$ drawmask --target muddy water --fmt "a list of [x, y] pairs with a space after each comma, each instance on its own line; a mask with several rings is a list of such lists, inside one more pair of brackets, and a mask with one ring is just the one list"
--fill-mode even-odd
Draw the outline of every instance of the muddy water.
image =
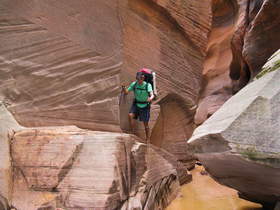
[[260, 204], [253, 203], [239, 198], [236, 191], [227, 187], [221, 185], [216, 182], [207, 175], [201, 175], [202, 167], [198, 166], [193, 170], [191, 172], [193, 176], [193, 181], [190, 183], [182, 186], [181, 190], [181, 194], [170, 204], [166, 210], [260, 210], [262, 209]]

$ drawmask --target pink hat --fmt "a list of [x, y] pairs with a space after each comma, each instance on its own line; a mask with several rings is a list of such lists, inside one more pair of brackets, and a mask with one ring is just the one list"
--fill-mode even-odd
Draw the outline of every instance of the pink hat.
[[138, 71], [139, 72], [143, 72], [144, 73], [151, 74], [153, 72], [151, 70], [146, 68], [143, 68]]

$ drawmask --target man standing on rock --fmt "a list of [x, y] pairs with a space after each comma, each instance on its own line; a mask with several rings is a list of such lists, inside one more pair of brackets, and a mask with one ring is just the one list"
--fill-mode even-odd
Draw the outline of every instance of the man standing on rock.
[[138, 119], [143, 122], [145, 128], [146, 140], [148, 142], [150, 135], [149, 127], [148, 123], [150, 118], [150, 104], [154, 97], [152, 86], [151, 84], [145, 81], [145, 75], [141, 72], [137, 72], [136, 79], [136, 81], [132, 82], [128, 88], [124, 86], [122, 86], [122, 90], [123, 90], [125, 94], [127, 94], [131, 91], [135, 92], [134, 93], [134, 100], [130, 109], [128, 116], [130, 127], [133, 134], [135, 131], [135, 124], [134, 119]]

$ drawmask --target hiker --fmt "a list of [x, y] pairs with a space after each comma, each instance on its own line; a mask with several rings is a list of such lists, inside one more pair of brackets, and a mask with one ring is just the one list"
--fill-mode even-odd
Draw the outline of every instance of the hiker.
[[126, 95], [130, 92], [128, 91], [133, 91], [134, 93], [134, 100], [131, 107], [128, 115], [130, 127], [133, 134], [135, 131], [135, 124], [134, 119], [138, 119], [143, 122], [145, 128], [146, 140], [147, 141], [149, 140], [150, 134], [149, 127], [148, 123], [150, 118], [150, 104], [154, 97], [152, 85], [149, 83], [145, 81], [145, 77], [144, 73], [140, 72], [137, 72], [136, 77], [136, 81], [132, 82], [128, 88], [122, 85], [122, 89]]

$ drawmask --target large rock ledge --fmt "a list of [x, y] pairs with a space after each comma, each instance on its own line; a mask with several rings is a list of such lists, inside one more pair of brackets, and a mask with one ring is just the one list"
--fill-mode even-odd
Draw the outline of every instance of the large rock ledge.
[[[74, 209], [161, 209], [168, 205], [176, 196], [181, 182], [186, 181], [190, 178], [188, 174], [172, 155], [151, 145], [140, 143], [138, 137], [126, 134], [83, 130], [73, 126], [57, 127], [48, 127], [26, 128], [19, 126], [1, 103], [0, 123], [1, 131], [1, 149], [5, 144], [7, 150], [11, 144], [11, 150], [5, 153], [7, 160], [6, 168], [1, 169], [1, 204], [5, 210], [11, 205], [18, 210], [53, 209], [59, 208]], [[12, 133], [6, 127], [14, 128]], [[3, 176], [7, 171], [9, 175]], [[2, 154], [1, 159], [5, 158]], [[12, 122], [7, 124], [3, 122]], [[9, 132], [9, 136], [5, 135]], [[11, 155], [11, 159], [7, 158]]]
[[[265, 205], [273, 205], [280, 200], [280, 140], [279, 142], [280, 131], [279, 127], [280, 123], [279, 113], [280, 91], [279, 83], [280, 77], [280, 71], [274, 71], [265, 75], [251, 83], [226, 102], [219, 110], [202, 125], [196, 129], [192, 137], [188, 142], [195, 150], [199, 159], [215, 179], [221, 183], [238, 190], [242, 196], [250, 200], [261, 203]], [[276, 64], [279, 57], [275, 62], [275, 57], [268, 62]]]

